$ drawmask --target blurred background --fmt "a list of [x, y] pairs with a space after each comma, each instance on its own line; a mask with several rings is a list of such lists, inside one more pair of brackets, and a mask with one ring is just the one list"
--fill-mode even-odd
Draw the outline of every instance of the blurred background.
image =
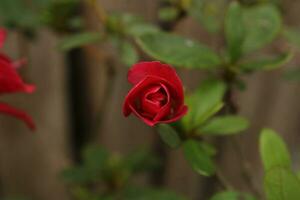
[[[0, 198], [11, 197], [23, 197], [35, 200], [64, 200], [73, 199], [69, 187], [59, 175], [65, 168], [82, 162], [81, 155], [82, 148], [89, 144], [100, 144], [111, 152], [123, 154], [140, 147], [148, 147], [159, 153], [163, 152], [162, 166], [159, 170], [134, 177], [133, 181], [140, 185], [149, 185], [162, 186], [190, 199], [208, 199], [215, 182], [214, 176], [210, 178], [198, 176], [187, 164], [180, 150], [173, 150], [163, 145], [155, 131], [134, 117], [125, 118], [122, 114], [122, 104], [125, 96], [130, 88], [126, 77], [128, 68], [115, 48], [108, 42], [97, 42], [67, 51], [61, 51], [59, 47], [66, 35], [76, 33], [84, 23], [83, 29], [101, 33], [103, 27], [94, 6], [84, 1], [76, 2], [74, 7], [68, 5], [74, 24], [69, 28], [63, 23], [65, 11], [60, 11], [61, 6], [49, 8], [43, 16], [46, 25], [35, 24], [38, 13], [43, 11], [46, 1], [17, 0], [9, 1], [1, 0], [0, 7], [1, 26], [8, 28], [9, 32], [3, 51], [14, 59], [26, 57], [29, 63], [19, 71], [26, 82], [37, 84], [37, 90], [33, 95], [16, 94], [8, 97], [4, 96], [0, 98], [26, 110], [34, 119], [38, 128], [33, 134], [21, 123], [5, 116], [0, 115]], [[240, 114], [248, 118], [251, 123], [250, 128], [239, 138], [244, 156], [249, 160], [248, 166], [252, 172], [255, 185], [259, 190], [262, 184], [262, 169], [258, 149], [258, 136], [260, 128], [271, 127], [281, 133], [288, 144], [294, 160], [295, 168], [300, 167], [299, 150], [300, 134], [300, 86], [299, 82], [284, 80], [282, 75], [286, 69], [299, 67], [300, 59], [294, 59], [286, 68], [268, 72], [260, 72], [243, 78], [248, 86], [245, 91], [235, 93], [234, 98], [238, 104]], [[164, 25], [158, 15], [159, 11], [164, 4], [158, 0], [101, 0], [101, 7], [110, 13], [125, 12], [142, 16], [146, 21], [168, 29], [168, 25]], [[218, 159], [218, 164], [235, 187], [243, 191], [248, 191], [247, 187], [242, 179], [243, 175], [237, 156], [231, 153], [235, 150], [228, 139], [224, 138]], [[193, 17], [187, 15], [171, 26], [175, 33], [199, 40], [216, 48], [223, 45], [223, 38], [208, 33]], [[284, 22], [295, 27], [300, 26], [300, 1], [282, 0], [280, 4]], [[187, 91], [194, 89], [206, 74], [200, 71], [178, 70]], [[267, 50], [271, 52], [281, 48], [282, 42], [278, 41]], [[150, 59], [146, 57], [139, 60]], [[217, 4], [222, 5], [221, 0]], [[59, 19], [53, 19], [54, 15]], [[23, 2], [26, 6], [22, 7]]]

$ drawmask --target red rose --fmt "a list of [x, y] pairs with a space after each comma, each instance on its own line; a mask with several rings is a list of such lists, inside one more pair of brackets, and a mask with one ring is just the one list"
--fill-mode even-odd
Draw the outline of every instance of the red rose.
[[158, 123], [170, 123], [179, 120], [187, 111], [187, 106], [184, 105], [184, 95], [182, 83], [175, 70], [170, 66], [156, 61], [154, 62], [143, 62], [135, 64], [128, 72], [128, 81], [134, 86], [127, 95], [123, 107], [123, 112], [126, 117], [132, 112], [147, 124], [153, 126]]
[[[23, 62], [24, 61], [19, 61], [13, 62], [9, 57], [4, 54], [0, 53], [0, 95], [11, 93], [23, 92], [27, 93], [31, 93], [35, 90], [35, 86], [33, 85], [25, 84], [21, 78], [18, 74], [16, 68], [20, 66]], [[24, 112], [13, 107], [5, 103], [0, 102], [0, 112], [17, 118], [23, 121], [27, 124], [30, 129], [34, 129], [35, 127], [34, 123], [30, 116], [29, 116]], [[0, 48], [2, 47], [6, 36], [6, 31], [0, 28]]]

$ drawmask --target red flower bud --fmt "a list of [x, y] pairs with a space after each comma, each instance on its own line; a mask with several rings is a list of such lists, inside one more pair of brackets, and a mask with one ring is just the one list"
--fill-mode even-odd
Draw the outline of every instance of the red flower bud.
[[[0, 53], [0, 95], [6, 94], [9, 93], [15, 93], [19, 92], [30, 93], [34, 92], [35, 88], [35, 86], [33, 85], [25, 84], [21, 78], [18, 74], [16, 70], [16, 67], [24, 61], [20, 62], [19, 61], [13, 62], [9, 57], [4, 54]], [[35, 129], [35, 125], [32, 120], [30, 116], [29, 116], [24, 112], [13, 107], [5, 103], [0, 103], [0, 112], [17, 118], [25, 122], [30, 129]], [[2, 47], [6, 36], [6, 32], [4, 29], [0, 29], [0, 48]]]
[[123, 112], [126, 117], [132, 112], [147, 124], [153, 126], [158, 123], [170, 123], [178, 120], [187, 113], [187, 107], [184, 103], [184, 95], [182, 83], [175, 70], [169, 65], [155, 61], [153, 62], [143, 62], [135, 64], [128, 72], [128, 81], [134, 86], [127, 95], [123, 107]]

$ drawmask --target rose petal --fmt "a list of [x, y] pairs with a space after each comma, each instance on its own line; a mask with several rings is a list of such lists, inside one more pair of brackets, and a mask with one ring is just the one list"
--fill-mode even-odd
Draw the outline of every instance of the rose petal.
[[0, 112], [14, 117], [19, 119], [23, 121], [31, 130], [35, 130], [35, 125], [31, 117], [24, 112], [15, 108], [10, 106], [10, 105], [4, 103], [0, 103]]
[[6, 55], [2, 53], [0, 53], [0, 61], [3, 62], [12, 63], [12, 60]]
[[183, 117], [187, 112], [188, 111], [188, 107], [185, 105], [183, 105], [177, 112], [173, 117], [167, 120], [163, 120], [154, 122], [154, 124], [161, 123], [171, 123], [176, 121]]
[[173, 88], [174, 87], [178, 94], [178, 96], [183, 97], [183, 90], [182, 83], [179, 77], [174, 69], [170, 66], [166, 64], [163, 64], [157, 61], [152, 61], [154, 62], [141, 62], [136, 64], [132, 66], [128, 73], [128, 81], [134, 85], [138, 83], [146, 77], [149, 76], [155, 76], [165, 80], [171, 84]]
[[156, 77], [152, 77], [150, 76], [141, 81], [132, 88], [127, 95], [124, 102], [123, 107], [123, 113], [126, 118], [131, 112], [132, 111], [130, 107], [130, 103], [136, 101], [134, 100], [140, 96], [138, 94], [143, 92], [147, 86], [148, 88], [151, 84], [155, 85], [155, 83], [159, 83], [160, 80]]
[[13, 65], [13, 63], [9, 62], [5, 59], [1, 59], [3, 57], [0, 57], [0, 90], [0, 94], [6, 93], [23, 92], [27, 93], [31, 93], [35, 90], [35, 86], [33, 85], [27, 84], [26, 85], [18, 74], [16, 70]]
[[5, 40], [6, 38], [6, 33], [5, 29], [0, 28], [0, 48], [2, 48]]
[[15, 61], [12, 62], [12, 63], [15, 69], [16, 68], [17, 69], [27, 64], [27, 59], [26, 58], [22, 58], [20, 59], [19, 59]]
[[148, 125], [150, 126], [154, 126], [155, 124], [156, 123], [152, 121], [147, 118], [146, 118], [137, 112], [135, 108], [131, 105], [129, 105], [129, 106], [131, 110], [134, 114]]
[[[168, 92], [165, 87], [161, 84], [152, 87], [142, 94], [141, 99], [141, 109], [143, 112], [142, 116], [143, 115], [147, 115], [152, 117], [149, 118], [153, 119], [160, 111], [166, 103], [167, 104], [170, 100], [170, 96]], [[163, 89], [164, 91], [161, 90]]]
[[143, 94], [142, 93], [141, 102], [141, 106], [144, 112], [147, 112], [152, 115], [157, 113], [159, 110], [160, 109], [159, 102], [152, 102], [151, 100], [147, 99], [147, 95], [148, 96], [151, 94], [159, 91], [161, 87], [158, 85], [159, 86], [154, 86], [149, 89]]
[[170, 114], [170, 110], [172, 105], [171, 104], [170, 96], [168, 88], [163, 84], [162, 83], [160, 84], [162, 88], [164, 88], [165, 91], [167, 95], [167, 102], [160, 110], [156, 115], [154, 119], [153, 118], [154, 123], [156, 121], [158, 121]]

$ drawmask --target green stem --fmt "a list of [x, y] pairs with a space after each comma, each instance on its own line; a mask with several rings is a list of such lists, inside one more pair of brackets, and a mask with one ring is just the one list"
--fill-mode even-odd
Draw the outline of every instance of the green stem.
[[229, 190], [233, 190], [233, 187], [226, 177], [224, 175], [220, 169], [217, 169], [216, 172], [216, 176], [218, 180], [224, 188], [224, 189]]

